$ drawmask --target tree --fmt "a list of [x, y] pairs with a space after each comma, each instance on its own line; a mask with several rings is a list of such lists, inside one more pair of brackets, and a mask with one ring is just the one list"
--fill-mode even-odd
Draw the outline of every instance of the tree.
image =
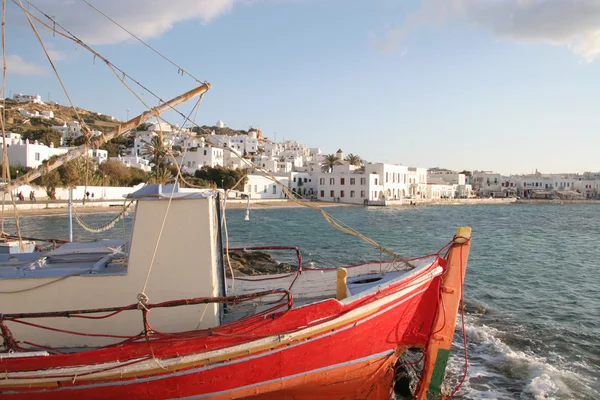
[[345, 160], [346, 161], [351, 165], [356, 166], [360, 166], [361, 164], [361, 160], [360, 156], [349, 153]]
[[466, 175], [465, 176], [471, 177], [472, 176], [472, 172], [467, 170], [463, 170], [462, 172], [459, 173]]
[[333, 168], [334, 165], [338, 165], [341, 164], [341, 160], [334, 154], [330, 154], [325, 156], [323, 160], [321, 162], [322, 171], [325, 172], [330, 172]]
[[195, 177], [213, 184], [217, 187], [225, 189], [233, 189], [242, 190], [247, 181], [247, 171], [243, 169], [232, 169], [219, 166], [212, 168], [208, 166], [204, 166], [199, 170], [195, 170]]
[[148, 183], [160, 184], [164, 185], [168, 183], [172, 180], [173, 180], [173, 176], [169, 170], [164, 168], [162, 169], [156, 169], [150, 176], [150, 180], [149, 178]]
[[260, 147], [262, 148], [258, 148], [257, 153], [256, 151], [257, 155], [262, 156], [265, 152], [264, 148]]
[[150, 155], [152, 160], [152, 164], [153, 174], [155, 178], [162, 177], [166, 177], [166, 175], [161, 172], [166, 164], [168, 156], [170, 152], [170, 148], [164, 141], [162, 135], [154, 135], [151, 140], [150, 143], [146, 143], [143, 148], [143, 153], [146, 155]]

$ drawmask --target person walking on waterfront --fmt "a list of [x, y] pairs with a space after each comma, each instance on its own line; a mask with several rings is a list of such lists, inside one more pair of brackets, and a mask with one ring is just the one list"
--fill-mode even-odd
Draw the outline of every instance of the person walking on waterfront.
[[18, 197], [20, 201], [24, 201], [24, 196], [22, 192], [19, 192]]

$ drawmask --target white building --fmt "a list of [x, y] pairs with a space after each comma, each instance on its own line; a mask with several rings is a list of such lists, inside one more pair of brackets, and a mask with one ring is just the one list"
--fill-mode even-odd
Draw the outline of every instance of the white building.
[[[16, 144], [20, 144], [22, 139], [20, 134], [11, 132], [5, 132], [4, 137], [6, 142], [8, 146]], [[0, 148], [2, 147], [3, 143], [1, 139], [1, 133], [0, 135]]]
[[52, 119], [54, 118], [54, 114], [53, 111], [49, 110], [51, 111], [41, 111], [40, 116], [43, 119]]
[[224, 150], [217, 148], [208, 146], [206, 147], [198, 148], [194, 151], [187, 151], [184, 156], [183, 154], [176, 157], [176, 160], [182, 171], [192, 174], [198, 169], [202, 168], [204, 166], [208, 166], [213, 168], [217, 166], [224, 166]]
[[427, 198], [427, 191], [428, 177], [426, 168], [412, 167], [408, 167], [408, 194], [409, 198], [416, 199], [423, 199]]
[[[7, 153], [10, 166], [20, 166], [30, 168], [35, 168], [40, 166], [44, 160], [46, 160], [53, 156], [63, 154], [67, 152], [68, 148], [54, 148], [53, 144], [49, 147], [36, 141], [30, 144], [29, 140], [18, 142], [7, 146]], [[3, 157], [3, 152], [0, 152], [0, 161]]]
[[[248, 180], [245, 186], [244, 191], [249, 194], [251, 199], [282, 199], [287, 197], [279, 185], [263, 175], [259, 174], [248, 174]], [[289, 175], [274, 175], [277, 180], [287, 187], [289, 186]]]
[[102, 164], [104, 162], [108, 160], [108, 152], [107, 150], [99, 149], [89, 149], [88, 152], [88, 156], [98, 163], [98, 164]]
[[499, 174], [488, 171], [474, 171], [472, 174], [472, 186], [473, 190], [483, 197], [506, 197], [502, 191], [502, 187], [503, 177]]
[[125, 156], [111, 157], [110, 160], [115, 160], [120, 162], [127, 167], [131, 167], [140, 169], [146, 172], [150, 172], [151, 170], [150, 164], [148, 160], [144, 159], [141, 157], [133, 155], [128, 155], [130, 156]]
[[18, 103], [34, 103], [43, 104], [42, 100], [40, 95], [24, 95], [20, 93], [18, 94], [13, 95], [13, 100], [14, 100]]
[[[446, 198], [469, 198], [474, 196], [471, 184], [467, 182], [467, 178], [465, 174], [454, 171], [441, 169], [434, 169], [427, 171], [427, 182], [428, 186], [427, 191], [427, 198], [433, 199]], [[440, 185], [439, 187], [431, 186], [433, 185]], [[487, 181], [482, 179], [482, 183]], [[452, 190], [448, 189], [451, 185]]]
[[289, 172], [289, 188], [291, 192], [296, 194], [306, 199], [311, 199], [316, 198], [318, 185], [316, 176], [308, 172]]
[[395, 201], [401, 201], [407, 197], [409, 192], [408, 176], [409, 172], [408, 167], [398, 165], [375, 163], [360, 167], [347, 164], [335, 165], [331, 172], [321, 172], [317, 174], [318, 181], [317, 196], [319, 200], [328, 201], [336, 201], [357, 204], [391, 204]]

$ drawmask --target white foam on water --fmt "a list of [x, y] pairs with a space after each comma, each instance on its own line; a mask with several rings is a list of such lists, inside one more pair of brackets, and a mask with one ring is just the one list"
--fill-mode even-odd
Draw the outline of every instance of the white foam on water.
[[[511, 398], [514, 394], [514, 390], [522, 390], [523, 398], [528, 399], [561, 399], [584, 398], [584, 396], [593, 396], [596, 392], [589, 385], [589, 380], [570, 370], [569, 365], [561, 361], [561, 356], [551, 362], [547, 358], [528, 352], [515, 350], [501, 340], [502, 332], [495, 328], [473, 323], [474, 317], [467, 317], [465, 327], [467, 336], [469, 355], [469, 370], [467, 378], [461, 389], [460, 394], [466, 398], [480, 399], [497, 398]], [[457, 337], [454, 344], [455, 348], [448, 367], [448, 371], [452, 381], [455, 385], [462, 377], [464, 365], [462, 333], [458, 327]], [[513, 394], [502, 389], [508, 386], [512, 386]], [[569, 389], [574, 386], [578, 389]]]
[[536, 400], [542, 400], [546, 399], [551, 400], [556, 399], [556, 395], [560, 392], [558, 386], [554, 383], [549, 375], [545, 373], [532, 379], [530, 383], [523, 389], [524, 393], [530, 394]]

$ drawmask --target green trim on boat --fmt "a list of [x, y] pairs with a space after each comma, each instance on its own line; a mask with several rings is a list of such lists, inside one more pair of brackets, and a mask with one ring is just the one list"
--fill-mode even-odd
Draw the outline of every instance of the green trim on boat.
[[438, 399], [437, 400], [442, 398], [441, 390], [441, 386], [443, 382], [446, 368], [450, 354], [450, 350], [443, 349], [439, 349], [433, 373], [431, 379], [427, 397], [430, 400]]

